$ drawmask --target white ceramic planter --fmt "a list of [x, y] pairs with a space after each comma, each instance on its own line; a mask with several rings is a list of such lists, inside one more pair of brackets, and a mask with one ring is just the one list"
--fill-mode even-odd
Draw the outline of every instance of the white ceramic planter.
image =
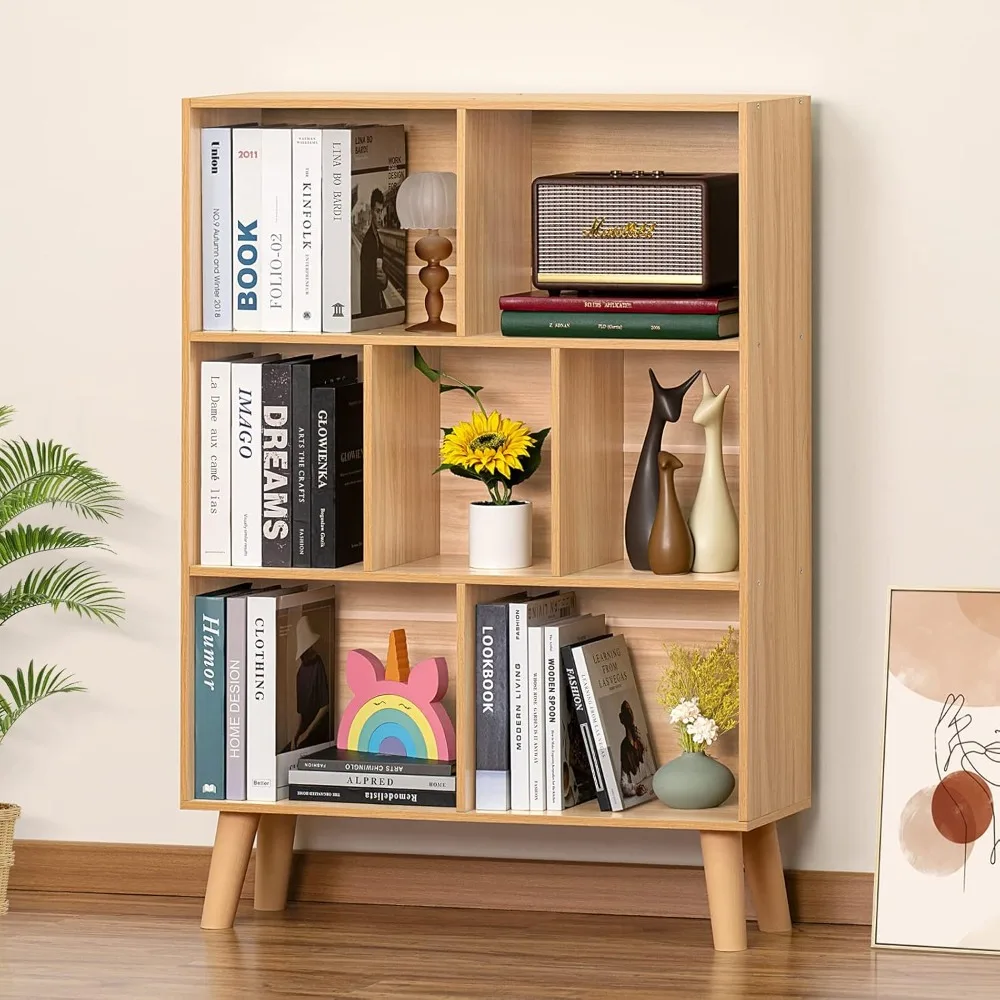
[[503, 570], [524, 568], [532, 564], [532, 506], [530, 502], [521, 501], [503, 505], [473, 503], [469, 504], [469, 566], [474, 569]]

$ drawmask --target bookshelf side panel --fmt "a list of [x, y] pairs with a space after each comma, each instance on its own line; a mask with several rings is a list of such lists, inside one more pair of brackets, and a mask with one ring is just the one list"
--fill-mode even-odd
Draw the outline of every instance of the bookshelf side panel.
[[812, 640], [811, 545], [811, 129], [808, 97], [743, 103], [740, 112], [740, 286], [741, 292], [740, 413], [741, 633], [740, 819], [750, 821], [794, 806], [807, 807], [811, 792], [811, 669]]

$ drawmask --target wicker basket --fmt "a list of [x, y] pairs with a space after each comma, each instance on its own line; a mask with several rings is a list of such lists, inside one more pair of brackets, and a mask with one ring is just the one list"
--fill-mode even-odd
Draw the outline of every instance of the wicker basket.
[[15, 824], [20, 814], [20, 806], [0, 802], [0, 914], [6, 913], [9, 907], [8, 898], [8, 889], [9, 873], [14, 861], [13, 845]]

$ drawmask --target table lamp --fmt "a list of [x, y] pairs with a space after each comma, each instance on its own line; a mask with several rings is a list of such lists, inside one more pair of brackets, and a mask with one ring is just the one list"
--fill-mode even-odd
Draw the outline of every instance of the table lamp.
[[428, 231], [428, 235], [421, 237], [415, 245], [415, 254], [427, 264], [419, 270], [419, 279], [426, 288], [425, 305], [428, 320], [408, 327], [407, 331], [428, 332], [455, 332], [455, 325], [441, 320], [444, 298], [441, 290], [449, 276], [449, 270], [440, 263], [450, 256], [453, 248], [450, 240], [438, 231], [444, 229], [454, 229], [456, 225], [456, 174], [449, 172], [418, 172], [407, 175], [397, 191], [396, 210], [402, 228]]

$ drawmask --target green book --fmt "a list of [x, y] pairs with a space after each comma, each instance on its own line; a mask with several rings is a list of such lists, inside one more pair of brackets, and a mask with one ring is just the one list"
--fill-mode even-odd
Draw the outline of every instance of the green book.
[[675, 314], [587, 312], [581, 313], [503, 310], [501, 314], [501, 333], [506, 336], [557, 337], [713, 340], [737, 336], [739, 331], [739, 312], [721, 314]]

